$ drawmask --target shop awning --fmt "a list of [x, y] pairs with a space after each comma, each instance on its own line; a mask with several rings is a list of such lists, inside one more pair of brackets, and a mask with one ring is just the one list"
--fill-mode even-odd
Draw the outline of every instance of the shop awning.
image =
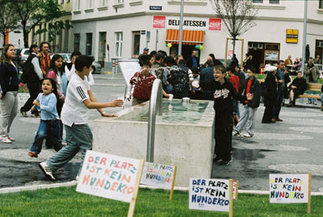
[[[184, 45], [190, 45], [203, 44], [204, 40], [204, 31], [190, 30], [183, 30], [183, 34], [182, 39]], [[177, 29], [167, 29], [166, 38], [166, 43], [178, 44], [179, 42], [179, 30]]]

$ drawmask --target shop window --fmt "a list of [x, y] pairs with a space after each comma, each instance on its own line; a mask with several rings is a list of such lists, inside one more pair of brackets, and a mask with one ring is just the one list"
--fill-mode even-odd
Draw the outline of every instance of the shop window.
[[90, 33], [86, 33], [86, 55], [92, 55], [92, 35], [94, 34]]
[[115, 35], [115, 55], [116, 57], [120, 57], [122, 56], [122, 52], [123, 38], [123, 33], [121, 32], [116, 32]]
[[319, 8], [322, 9], [323, 9], [323, 0], [319, 0]]
[[133, 57], [137, 57], [139, 55], [140, 49], [139, 51], [140, 45], [140, 31], [136, 31], [134, 32], [133, 33]]
[[74, 51], [80, 51], [80, 34], [74, 34]]

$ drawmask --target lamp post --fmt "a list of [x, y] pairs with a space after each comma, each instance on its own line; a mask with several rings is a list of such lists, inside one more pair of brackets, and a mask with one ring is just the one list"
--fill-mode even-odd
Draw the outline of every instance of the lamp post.
[[182, 53], [182, 37], [183, 33], [182, 35], [183, 29], [183, 16], [184, 4], [184, 0], [181, 0], [180, 11], [180, 22], [179, 29], [180, 27], [179, 32], [179, 42], [178, 51], [178, 55], [181, 55]]
[[307, 29], [307, 12], [308, 4], [308, 0], [304, 0], [304, 15], [303, 32], [303, 38], [302, 55], [302, 62], [301, 69], [303, 76], [304, 74], [305, 58], [306, 47]]

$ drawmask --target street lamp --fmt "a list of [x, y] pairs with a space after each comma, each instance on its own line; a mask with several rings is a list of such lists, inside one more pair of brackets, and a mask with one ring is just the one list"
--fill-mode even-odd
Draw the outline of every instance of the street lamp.
[[182, 37], [183, 33], [182, 35], [183, 29], [183, 16], [184, 4], [184, 0], [181, 0], [180, 11], [180, 22], [179, 29], [180, 27], [179, 32], [179, 42], [178, 51], [178, 55], [181, 55], [182, 53]]
[[305, 58], [306, 47], [307, 29], [307, 12], [308, 4], [308, 0], [304, 0], [304, 17], [303, 34], [303, 38], [302, 55], [302, 62], [301, 69], [303, 76], [304, 74]]

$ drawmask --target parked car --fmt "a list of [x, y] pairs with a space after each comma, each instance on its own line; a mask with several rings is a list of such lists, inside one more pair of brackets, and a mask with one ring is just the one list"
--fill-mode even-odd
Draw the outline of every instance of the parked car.
[[71, 53], [55, 53], [51, 54], [50, 58], [51, 58], [56, 54], [61, 55], [63, 59], [63, 62], [66, 63], [70, 63], [71, 61]]
[[102, 68], [101, 64], [95, 61], [94, 61], [92, 65], [92, 69], [93, 69], [92, 73], [94, 74], [98, 73], [96, 74], [100, 74], [102, 69]]
[[29, 50], [29, 48], [25, 48], [21, 49], [20, 53], [20, 57], [21, 63], [24, 63], [27, 59], [30, 53]]

